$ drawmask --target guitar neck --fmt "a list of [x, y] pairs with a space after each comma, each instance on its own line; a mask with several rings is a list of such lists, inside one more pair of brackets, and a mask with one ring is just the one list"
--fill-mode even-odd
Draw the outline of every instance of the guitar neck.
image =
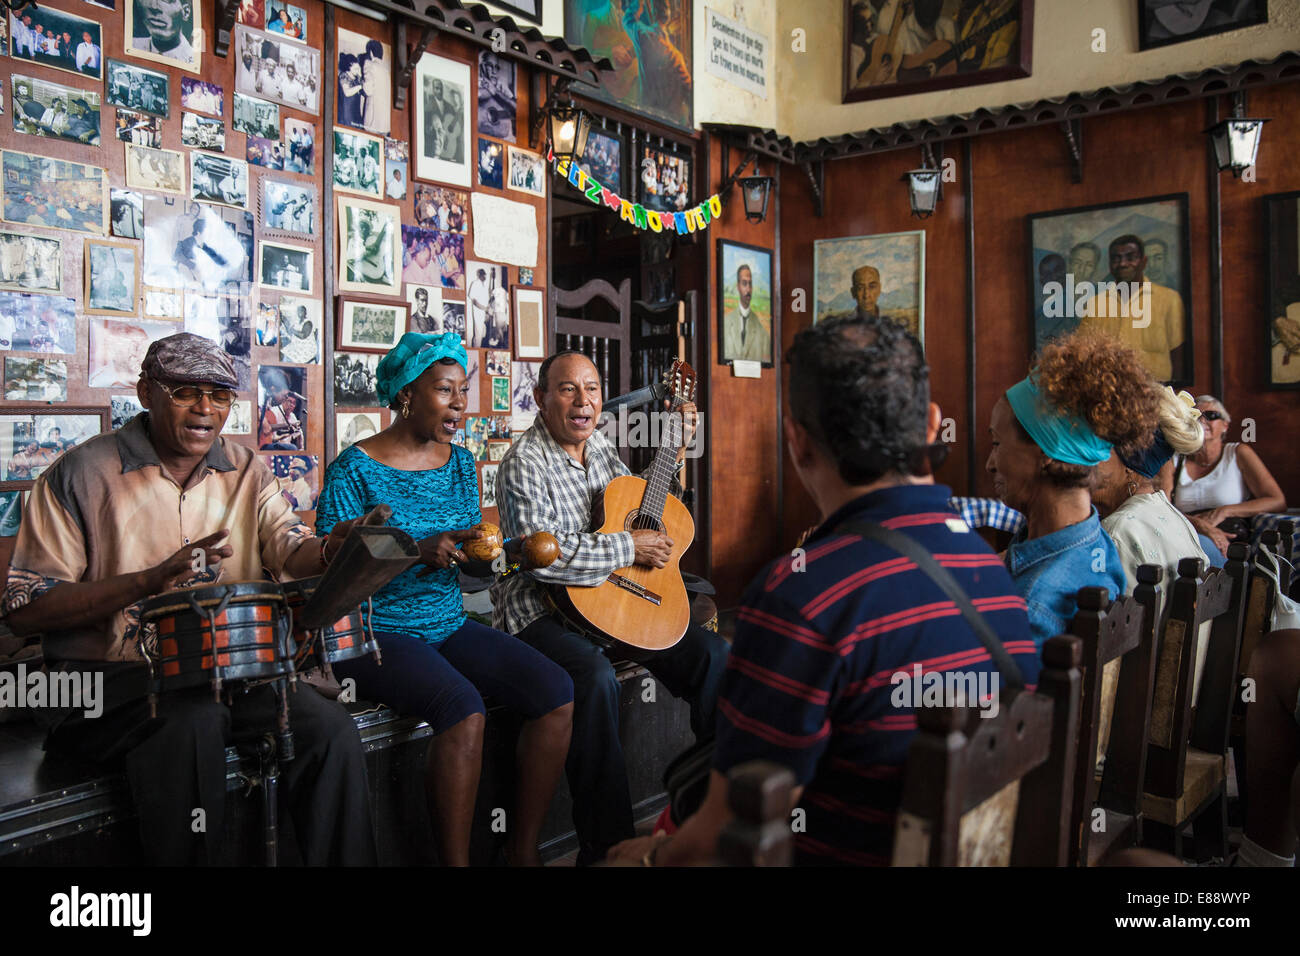
[[939, 56], [933, 62], [936, 70], [961, 57], [971, 47], [981, 42], [989, 36], [1017, 18], [1018, 11], [1013, 10], [996, 19], [975, 33], [953, 44], [952, 48]]
[[662, 522], [664, 505], [668, 495], [675, 469], [677, 452], [682, 444], [682, 422], [679, 410], [681, 401], [674, 401], [673, 408], [664, 416], [665, 424], [661, 432], [661, 442], [646, 478], [646, 487], [639, 513], [646, 519], [645, 524]]

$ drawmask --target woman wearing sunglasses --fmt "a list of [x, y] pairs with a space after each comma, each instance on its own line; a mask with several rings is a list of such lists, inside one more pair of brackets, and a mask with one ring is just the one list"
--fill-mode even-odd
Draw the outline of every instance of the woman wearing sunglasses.
[[1196, 400], [1205, 436], [1204, 445], [1198, 453], [1176, 459], [1169, 491], [1176, 506], [1188, 515], [1212, 564], [1221, 566], [1230, 540], [1249, 538], [1249, 519], [1256, 514], [1286, 511], [1286, 502], [1280, 487], [1249, 443], [1223, 441], [1232, 419], [1221, 401], [1212, 395], [1200, 395]]

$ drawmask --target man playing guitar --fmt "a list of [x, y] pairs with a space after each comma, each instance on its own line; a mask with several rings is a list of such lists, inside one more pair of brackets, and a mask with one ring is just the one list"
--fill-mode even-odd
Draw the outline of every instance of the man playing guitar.
[[[612, 662], [600, 646], [578, 632], [553, 609], [543, 585], [597, 586], [620, 567], [665, 567], [672, 544], [664, 533], [647, 529], [603, 535], [588, 530], [600, 526], [601, 495], [612, 478], [629, 473], [611, 443], [596, 430], [602, 407], [601, 379], [595, 365], [581, 353], [570, 351], [551, 356], [542, 364], [534, 397], [540, 410], [534, 424], [507, 452], [498, 471], [497, 496], [503, 535], [514, 537], [545, 530], [555, 534], [562, 556], [548, 567], [501, 578], [492, 586], [494, 628], [514, 634], [562, 666], [574, 682], [573, 732], [566, 767], [579, 845], [579, 866], [601, 861], [610, 846], [634, 834], [630, 792], [618, 731], [619, 691]], [[670, 692], [690, 702], [692, 729], [698, 740], [713, 737], [718, 684], [726, 664], [727, 646], [716, 634], [690, 624], [681, 640], [669, 649], [637, 657]], [[688, 432], [679, 460], [694, 428], [696, 407], [688, 402], [679, 407]]]

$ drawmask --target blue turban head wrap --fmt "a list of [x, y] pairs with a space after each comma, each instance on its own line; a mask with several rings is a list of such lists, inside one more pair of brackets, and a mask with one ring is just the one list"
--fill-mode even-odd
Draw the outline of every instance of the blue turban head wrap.
[[1029, 377], [1006, 390], [1006, 396], [1017, 419], [1041, 450], [1051, 458], [1065, 463], [1087, 466], [1095, 466], [1109, 459], [1113, 445], [1095, 434], [1085, 421], [1075, 415], [1067, 415], [1047, 402]]
[[468, 375], [466, 350], [459, 336], [455, 333], [433, 334], [409, 332], [404, 335], [396, 346], [380, 360], [376, 372], [378, 401], [384, 406], [391, 406], [398, 392], [415, 380], [434, 363], [444, 358], [454, 359]]

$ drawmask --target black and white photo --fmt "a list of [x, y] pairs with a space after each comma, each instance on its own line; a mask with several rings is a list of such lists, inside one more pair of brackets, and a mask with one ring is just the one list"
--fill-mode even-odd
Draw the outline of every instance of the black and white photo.
[[17, 74], [12, 76], [11, 91], [13, 102], [12, 118], [14, 131], [98, 147], [101, 139], [100, 114], [101, 98], [99, 92], [85, 91]]
[[312, 124], [293, 118], [285, 118], [284, 123], [283, 142], [286, 149], [284, 165], [285, 171], [299, 174], [314, 175], [315, 128]]
[[507, 180], [508, 188], [541, 197], [546, 196], [545, 164], [542, 155], [510, 145], [508, 152], [509, 164]]
[[279, 137], [280, 119], [279, 106], [275, 103], [237, 92], [233, 96], [232, 130], [276, 141]]
[[190, 152], [190, 168], [191, 198], [196, 201], [209, 202], [244, 208], [248, 206], [248, 163], [242, 160], [200, 152]]
[[62, 291], [62, 247], [59, 239], [9, 232], [0, 232], [0, 289], [13, 289], [27, 292], [58, 293]]
[[139, 284], [137, 252], [136, 246], [86, 239], [84, 255], [85, 270], [84, 294], [85, 312], [96, 315], [135, 315]]
[[417, 62], [411, 89], [413, 134], [414, 174], [419, 179], [466, 187], [470, 186], [474, 158], [471, 145], [473, 129], [470, 116], [470, 64], [427, 53]]
[[115, 133], [118, 141], [154, 148], [159, 148], [162, 142], [161, 119], [157, 116], [140, 112], [118, 108], [116, 112]]
[[234, 29], [235, 88], [238, 92], [267, 99], [282, 105], [314, 114], [320, 114], [321, 55], [320, 51], [266, 32], [238, 24]]
[[144, 147], [129, 143], [125, 145], [126, 157], [126, 186], [184, 195], [186, 182], [185, 155], [177, 151]]
[[495, 189], [501, 189], [504, 183], [505, 147], [495, 141], [480, 137], [478, 141], [478, 184], [484, 186]]
[[488, 50], [479, 52], [478, 73], [477, 114], [478, 132], [514, 143], [516, 139], [517, 93], [516, 86], [516, 69], [513, 61], [507, 60]]
[[128, 32], [125, 42], [127, 55], [163, 63], [195, 73], [200, 72], [201, 58], [203, 45], [201, 0], [125, 0], [125, 22]]
[[314, 237], [317, 231], [317, 210], [316, 191], [314, 186], [295, 182], [279, 181], [261, 178], [261, 211], [263, 228], [269, 230]]
[[143, 292], [143, 315], [148, 318], [169, 319], [182, 319], [184, 315], [184, 294], [182, 290], [145, 288]]
[[149, 287], [192, 290], [213, 294], [219, 292], [239, 294], [241, 284], [253, 282], [254, 223], [251, 213], [231, 207], [192, 202], [186, 199], [146, 195], [144, 199], [145, 221], [143, 284]]
[[340, 299], [339, 347], [346, 349], [371, 350], [387, 352], [396, 346], [401, 337], [406, 331], [406, 308], [402, 306]]
[[339, 27], [337, 31], [337, 115], [339, 124], [361, 129], [373, 134], [383, 135], [390, 132], [391, 113], [392, 67], [391, 49], [387, 43]]
[[184, 146], [205, 150], [225, 152], [225, 125], [223, 120], [201, 116], [188, 112], [183, 114], [181, 140]]
[[376, 353], [367, 353], [336, 351], [334, 355], [334, 380], [336, 405], [347, 407], [375, 408], [379, 405], [376, 389], [376, 371], [381, 355]]
[[383, 140], [378, 137], [337, 128], [333, 129], [333, 184], [335, 189], [376, 197], [380, 197], [383, 180]]
[[322, 326], [322, 308], [319, 300], [285, 296], [279, 301], [279, 326], [280, 360], [287, 363], [300, 364], [314, 364], [320, 361]]
[[339, 255], [338, 289], [344, 292], [356, 292], [395, 296], [400, 294], [402, 281], [401, 210], [397, 206], [339, 196], [337, 200]]
[[311, 248], [284, 244], [262, 240], [259, 244], [259, 285], [296, 292], [312, 292], [313, 252]]
[[507, 267], [485, 262], [471, 260], [466, 263], [467, 288], [466, 293], [468, 317], [465, 340], [468, 348], [508, 348], [510, 343], [510, 311], [507, 281]]
[[153, 114], [168, 119], [170, 108], [168, 75], [158, 71], [108, 58], [106, 62], [105, 91], [106, 101], [110, 104]]
[[110, 191], [110, 230], [112, 235], [120, 238], [143, 239], [143, 199], [140, 193], [113, 187]]

